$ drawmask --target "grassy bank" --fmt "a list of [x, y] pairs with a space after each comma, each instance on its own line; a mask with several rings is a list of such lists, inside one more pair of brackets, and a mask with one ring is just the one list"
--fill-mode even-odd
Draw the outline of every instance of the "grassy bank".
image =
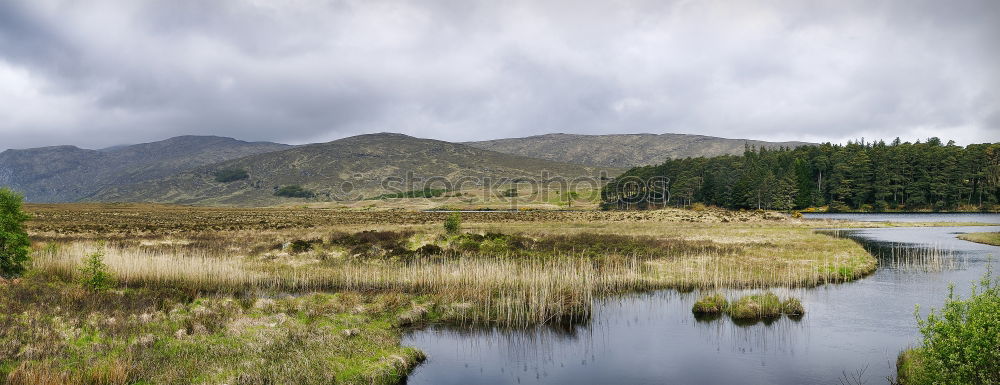
[[1000, 232], [980, 232], [976, 233], [961, 234], [957, 238], [969, 241], [979, 243], [997, 246], [1000, 246]]
[[[138, 205], [47, 205], [29, 207], [36, 216], [30, 224], [35, 251], [32, 277], [4, 284], [2, 305], [15, 310], [3, 319], [0, 337], [10, 349], [0, 352], [0, 368], [14, 384], [49, 378], [87, 383], [112, 371], [124, 382], [299, 383], [392, 383], [420, 359], [419, 352], [398, 346], [404, 327], [430, 322], [518, 326], [587, 320], [593, 298], [660, 288], [757, 288], [810, 286], [856, 279], [876, 269], [876, 260], [853, 241], [818, 234], [812, 230], [831, 223], [793, 220], [776, 213], [674, 210], [647, 212], [581, 212], [467, 213], [460, 232], [446, 233], [441, 225], [448, 213], [378, 211], [374, 212], [291, 209], [223, 209]], [[79, 287], [82, 257], [99, 251], [116, 284], [110, 292], [90, 294]], [[60, 297], [50, 306], [31, 308], [29, 304], [46, 301], [45, 295]], [[158, 365], [178, 368], [160, 373], [152, 369]], [[73, 305], [72, 298], [92, 305]]]
[[6, 311], [0, 315], [0, 374], [11, 384], [57, 384], [212, 383], [393, 384], [424, 358], [419, 351], [399, 346], [398, 316], [413, 309], [413, 297], [395, 294], [372, 295], [347, 292], [332, 294], [313, 293], [277, 299], [227, 296], [194, 296], [189, 292], [175, 288], [131, 288], [97, 292], [84, 291], [75, 283], [51, 275], [33, 274], [16, 282], [0, 283], [0, 304]]

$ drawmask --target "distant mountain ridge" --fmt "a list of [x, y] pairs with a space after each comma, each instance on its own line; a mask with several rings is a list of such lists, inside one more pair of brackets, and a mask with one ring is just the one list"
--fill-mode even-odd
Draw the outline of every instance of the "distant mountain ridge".
[[74, 146], [55, 146], [26, 149], [11, 149], [0, 153], [0, 186], [7, 186], [24, 193], [29, 202], [64, 202], [75, 201], [91, 196], [99, 190], [108, 186], [130, 184], [160, 178], [195, 167], [250, 155], [290, 148], [289, 145], [266, 142], [248, 142], [217, 136], [180, 136], [161, 141], [131, 145], [118, 146], [99, 150], [82, 149]]
[[[631, 167], [658, 163], [671, 158], [741, 154], [746, 145], [758, 147], [794, 147], [807, 144], [800, 142], [769, 142], [678, 134], [638, 134], [604, 135], [549, 134], [530, 137], [463, 143], [416, 138], [401, 134], [381, 133], [354, 136], [330, 142], [296, 146], [266, 142], [248, 142], [218, 136], [182, 136], [149, 143], [115, 146], [97, 150], [82, 149], [74, 146], [56, 146], [4, 151], [0, 155], [0, 185], [22, 192], [30, 202], [117, 201], [242, 205], [268, 205], [289, 201], [273, 194], [281, 186], [299, 185], [320, 195], [317, 199], [325, 200], [344, 196], [334, 191], [346, 183], [355, 189], [353, 197], [369, 197], [388, 192], [381, 184], [383, 180], [411, 175], [448, 179], [510, 179], [560, 176], [568, 178], [614, 176]], [[246, 170], [247, 177], [226, 183], [215, 181], [216, 172], [233, 169]]]
[[682, 134], [625, 134], [591, 135], [555, 133], [527, 137], [468, 142], [464, 144], [483, 149], [555, 161], [597, 166], [621, 168], [659, 164], [669, 159], [705, 156], [709, 157], [730, 154], [735, 155], [743, 153], [746, 145], [762, 148], [795, 147], [812, 144], [804, 142], [771, 142], [741, 139], [731, 139], [698, 135]]
[[[473, 186], [487, 178], [493, 181], [562, 176], [568, 179], [586, 176], [598, 178], [602, 175], [615, 176], [624, 170], [556, 162], [490, 151], [455, 143], [390, 133], [379, 133], [354, 136], [330, 142], [305, 145], [289, 149], [259, 154], [199, 167], [164, 178], [128, 185], [109, 186], [89, 199], [100, 201], [141, 201], [188, 204], [267, 205], [287, 202], [288, 198], [276, 197], [275, 193], [280, 187], [296, 185], [315, 193], [320, 200], [350, 197], [359, 198], [370, 197], [385, 193], [383, 181], [404, 179], [408, 174], [421, 179], [436, 178], [441, 182], [465, 179]], [[238, 181], [218, 182], [214, 175], [218, 170], [244, 169], [250, 177]], [[410, 188], [400, 183], [391, 187], [405, 191]]]

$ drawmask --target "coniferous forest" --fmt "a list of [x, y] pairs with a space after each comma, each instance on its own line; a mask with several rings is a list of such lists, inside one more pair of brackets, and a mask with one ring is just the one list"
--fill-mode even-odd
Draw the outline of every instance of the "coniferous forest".
[[1000, 202], [1000, 143], [973, 144], [963, 147], [934, 138], [914, 143], [902, 142], [898, 138], [891, 143], [858, 141], [842, 145], [825, 144], [787, 149], [757, 149], [748, 147], [744, 155], [674, 159], [659, 165], [634, 168], [613, 180], [602, 190], [602, 206], [608, 209], [648, 208], [668, 205], [683, 206], [699, 203], [729, 208], [790, 210], [826, 206], [830, 212], [845, 211], [995, 210]]

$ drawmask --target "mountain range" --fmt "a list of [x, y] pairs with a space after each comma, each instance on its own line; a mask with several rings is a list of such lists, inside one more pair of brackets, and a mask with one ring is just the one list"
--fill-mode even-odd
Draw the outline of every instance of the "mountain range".
[[[182, 136], [156, 142], [94, 150], [63, 146], [8, 150], [0, 153], [0, 186], [9, 187], [24, 194], [29, 202], [68, 202], [81, 201], [240, 205], [271, 205], [296, 200], [353, 200], [422, 187], [419, 179], [437, 178], [433, 188], [445, 188], [447, 183], [465, 181], [464, 187], [524, 179], [540, 180], [612, 177], [631, 167], [658, 163], [670, 158], [743, 153], [744, 146], [791, 147], [807, 144], [799, 142], [778, 143], [677, 134], [590, 135], [552, 134], [531, 137], [462, 143], [417, 138], [400, 134], [381, 133], [355, 136], [329, 142], [296, 146], [266, 142], [248, 142], [217, 136]], [[297, 194], [276, 194], [289, 186], [299, 189]], [[236, 173], [234, 178], [219, 177], [224, 172]], [[291, 195], [309, 198], [297, 198], [278, 195]]]
[[157, 142], [115, 147], [101, 150], [82, 149], [74, 146], [57, 146], [18, 150], [6, 150], [0, 154], [0, 186], [6, 186], [23, 193], [30, 202], [69, 202], [88, 198], [103, 188], [111, 186], [123, 186], [169, 176], [181, 171], [200, 166], [261, 153], [281, 150], [293, 147], [283, 144], [264, 142], [246, 142], [230, 138], [211, 136], [180, 136]]
[[659, 164], [669, 159], [693, 157], [708, 157], [729, 154], [742, 154], [747, 146], [773, 148], [785, 147], [792, 148], [810, 144], [803, 142], [769, 142], [753, 140], [731, 139], [697, 135], [679, 134], [631, 134], [587, 135], [557, 133], [519, 138], [513, 138], [463, 143], [477, 148], [550, 160], [596, 166], [623, 168]]
[[[431, 184], [425, 187], [440, 189], [455, 189], [455, 183], [465, 180], [464, 187], [480, 188], [486, 183], [499, 185], [504, 181], [561, 177], [574, 178], [586, 176], [617, 175], [625, 170], [562, 163], [495, 152], [443, 141], [416, 138], [400, 134], [382, 133], [355, 136], [326, 143], [305, 145], [285, 150], [259, 154], [192, 169], [169, 177], [125, 186], [113, 186], [103, 190], [92, 198], [101, 201], [141, 201], [233, 205], [244, 204], [263, 205], [278, 204], [288, 199], [274, 195], [283, 186], [298, 186], [324, 200], [358, 200], [390, 192], [404, 192], [424, 189], [424, 180]], [[228, 182], [219, 182], [215, 176], [219, 170], [242, 170], [247, 172], [247, 178]], [[384, 186], [383, 181], [395, 181]]]

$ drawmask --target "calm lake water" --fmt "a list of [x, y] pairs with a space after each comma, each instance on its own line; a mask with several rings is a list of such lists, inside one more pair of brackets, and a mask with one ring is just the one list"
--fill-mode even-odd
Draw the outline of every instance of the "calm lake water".
[[881, 213], [875, 214], [853, 213], [804, 213], [804, 218], [815, 219], [833, 219], [863, 221], [892, 222], [950, 222], [981, 223], [1000, 224], [1000, 214], [978, 213]]
[[[940, 227], [936, 228], [898, 228], [840, 231], [840, 235], [856, 239], [878, 255], [892, 248], [912, 250], [935, 247], [956, 264], [953, 269], [937, 272], [898, 266], [887, 258], [872, 276], [853, 282], [810, 289], [774, 290], [781, 295], [797, 295], [806, 307], [807, 315], [797, 322], [786, 318], [767, 324], [737, 325], [725, 317], [712, 321], [696, 321], [690, 310], [699, 293], [680, 293], [668, 290], [597, 301], [591, 323], [567, 328], [542, 327], [526, 330], [430, 328], [407, 335], [402, 343], [422, 349], [429, 357], [409, 378], [407, 384], [838, 384], [844, 373], [859, 373], [868, 384], [886, 384], [885, 377], [895, 373], [896, 354], [919, 341], [913, 306], [920, 303], [922, 311], [943, 304], [949, 283], [956, 283], [956, 292], [965, 295], [986, 270], [986, 265], [1000, 254], [1000, 248], [955, 239], [957, 233], [996, 230], [990, 227]], [[890, 214], [893, 221], [943, 221], [1000, 223], [1000, 215], [968, 214]], [[852, 215], [851, 220], [886, 220], [884, 215], [836, 214]]]

